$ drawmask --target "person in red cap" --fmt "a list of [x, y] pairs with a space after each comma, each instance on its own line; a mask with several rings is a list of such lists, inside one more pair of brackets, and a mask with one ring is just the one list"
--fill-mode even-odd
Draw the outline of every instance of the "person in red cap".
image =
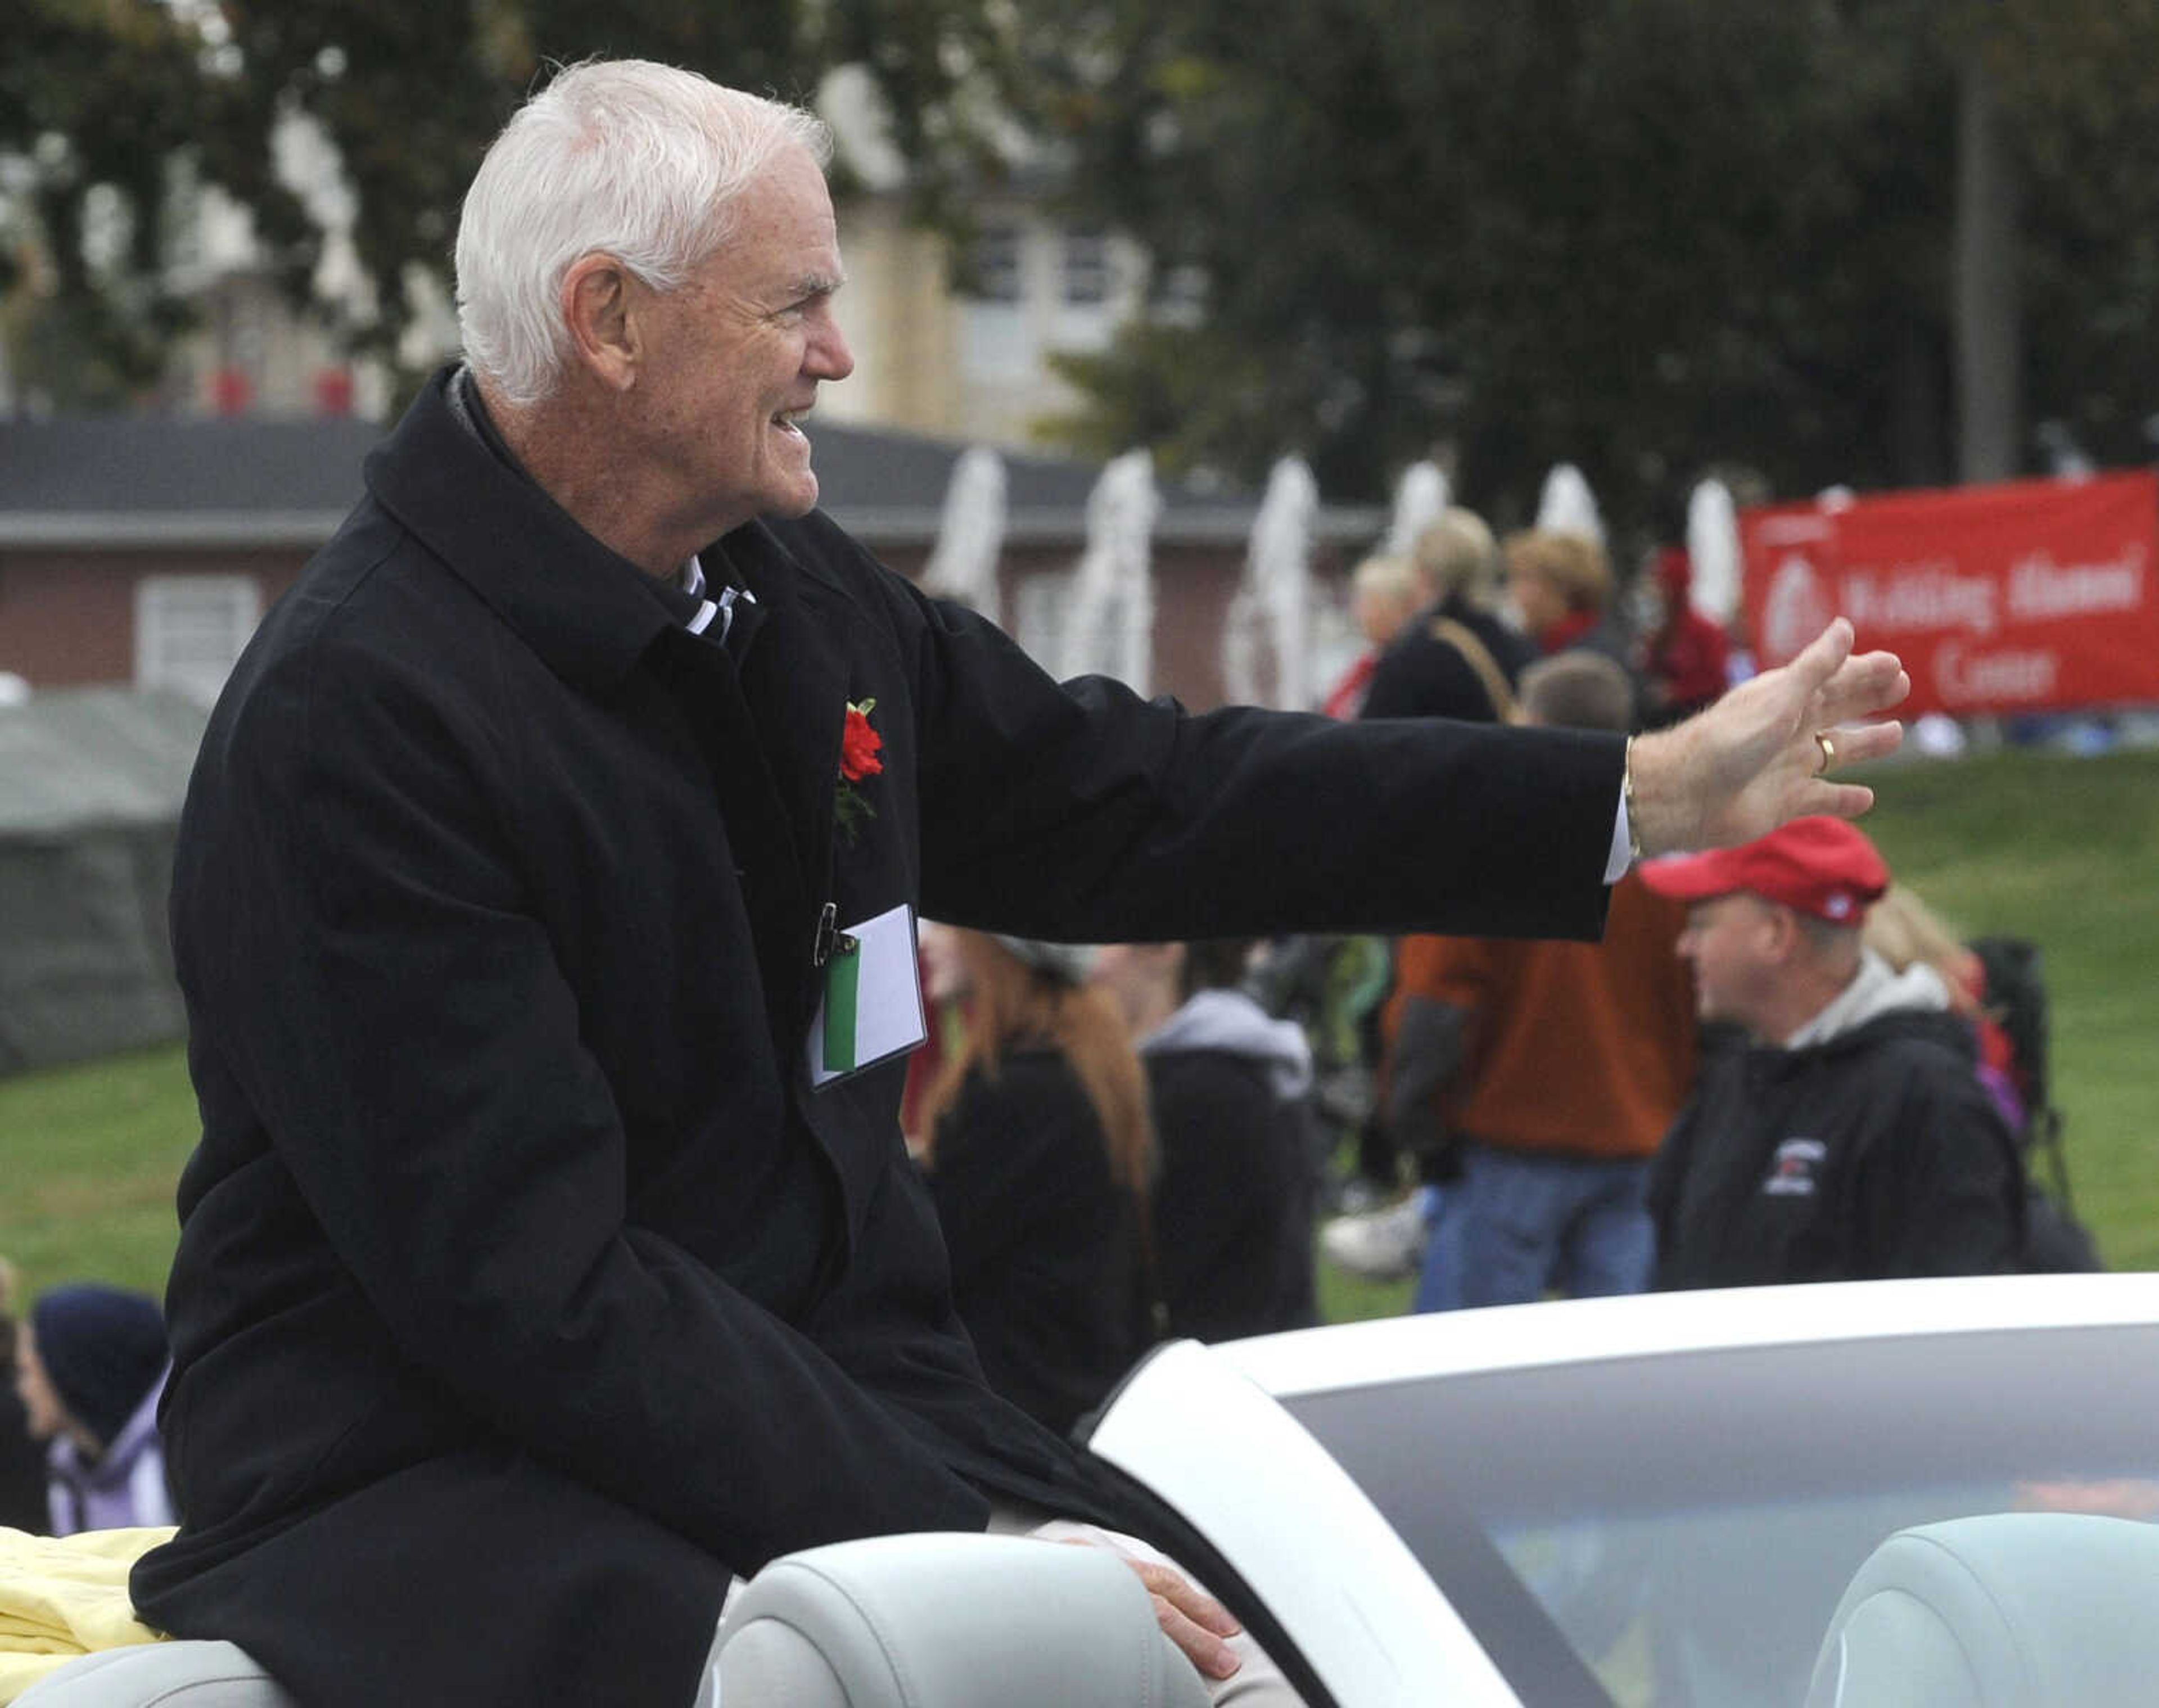
[[1972, 1032], [1951, 1009], [1939, 979], [1922, 967], [1898, 974], [1861, 941], [1866, 910], [1889, 887], [1889, 870], [1866, 836], [1843, 820], [1808, 816], [1739, 847], [1648, 862], [1639, 872], [1650, 888], [1690, 904], [1678, 953], [1692, 966], [1700, 1018], [1742, 1032], [1745, 1042], [1711, 1055], [1659, 1154], [1649, 1190], [1659, 1239], [1657, 1285], [1677, 1288], [2004, 1271], [2017, 1268], [2025, 1213], [2023, 1179], [2011, 1136], [1975, 1076]]

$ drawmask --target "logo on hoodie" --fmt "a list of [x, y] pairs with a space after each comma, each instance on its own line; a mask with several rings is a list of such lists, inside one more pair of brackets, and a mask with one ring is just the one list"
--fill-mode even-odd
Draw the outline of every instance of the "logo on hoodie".
[[1776, 1149], [1770, 1169], [1761, 1187], [1763, 1194], [1772, 1196], [1811, 1197], [1816, 1193], [1819, 1170], [1827, 1154], [1827, 1147], [1822, 1141], [1807, 1137], [1793, 1137], [1782, 1141]]

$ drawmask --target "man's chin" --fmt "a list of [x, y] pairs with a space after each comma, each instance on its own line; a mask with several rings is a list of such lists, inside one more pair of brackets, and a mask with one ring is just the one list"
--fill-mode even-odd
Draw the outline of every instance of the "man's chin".
[[764, 512], [767, 516], [782, 520], [794, 520], [805, 516], [815, 509], [820, 494], [819, 484], [815, 476], [806, 473], [800, 479], [788, 482], [784, 488], [770, 494]]

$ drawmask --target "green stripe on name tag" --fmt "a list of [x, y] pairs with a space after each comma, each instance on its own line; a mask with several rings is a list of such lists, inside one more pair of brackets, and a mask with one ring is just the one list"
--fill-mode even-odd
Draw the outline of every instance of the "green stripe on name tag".
[[823, 1044], [823, 1061], [827, 1072], [848, 1072], [857, 1066], [857, 1017], [862, 955], [857, 952], [836, 953], [827, 963]]

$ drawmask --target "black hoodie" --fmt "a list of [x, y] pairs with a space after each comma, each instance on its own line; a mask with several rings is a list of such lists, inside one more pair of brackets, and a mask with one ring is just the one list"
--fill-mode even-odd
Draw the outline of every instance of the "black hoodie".
[[1825, 1042], [1800, 1048], [1735, 1046], [1705, 1060], [1694, 1096], [1678, 1117], [1653, 1168], [1649, 1197], [1659, 1240], [1656, 1286], [1665, 1289], [2002, 1271], [2017, 1268], [2024, 1216], [2023, 1174], [2011, 1137], [1975, 1075], [1975, 1048], [1970, 1026], [1949, 1011], [1897, 1007], [1881, 1012]]

